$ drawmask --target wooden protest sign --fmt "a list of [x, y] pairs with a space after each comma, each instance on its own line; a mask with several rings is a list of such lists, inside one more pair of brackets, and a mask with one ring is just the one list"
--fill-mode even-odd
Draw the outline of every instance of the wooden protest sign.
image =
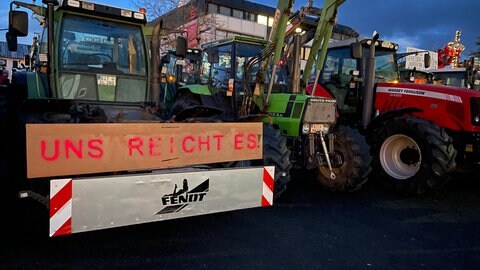
[[262, 159], [262, 123], [258, 122], [251, 123], [111, 123], [67, 124], [26, 124], [27, 164], [27, 177], [31, 178], [133, 170], [153, 169], [243, 160]]

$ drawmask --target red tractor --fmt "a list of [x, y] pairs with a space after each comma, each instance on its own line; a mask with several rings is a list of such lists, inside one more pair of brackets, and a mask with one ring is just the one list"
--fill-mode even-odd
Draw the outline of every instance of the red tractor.
[[[374, 160], [372, 164], [374, 178], [385, 187], [404, 194], [421, 194], [433, 189], [441, 188], [451, 177], [455, 171], [466, 170], [474, 170], [480, 160], [480, 93], [469, 89], [448, 87], [440, 85], [399, 83], [399, 74], [396, 59], [397, 44], [387, 41], [378, 40], [378, 34], [371, 38], [339, 41], [331, 43], [325, 58], [325, 64], [314, 80], [320, 82], [312, 94], [320, 96], [334, 96], [337, 100], [341, 120], [361, 130], [369, 142]], [[304, 73], [303, 80], [308, 81], [310, 75]]]

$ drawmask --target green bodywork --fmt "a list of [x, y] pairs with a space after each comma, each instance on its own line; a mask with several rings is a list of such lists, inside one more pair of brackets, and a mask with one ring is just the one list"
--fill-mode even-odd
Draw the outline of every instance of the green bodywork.
[[186, 85], [180, 88], [179, 89], [180, 92], [184, 91], [188, 91], [194, 94], [200, 95], [204, 95], [211, 96], [213, 92], [211, 91], [217, 91], [212, 89], [210, 89], [209, 86], [205, 85], [195, 84], [191, 84], [193, 85]]
[[27, 87], [28, 99], [41, 99], [48, 98], [47, 88], [48, 89], [47, 77], [45, 74], [30, 72], [26, 72], [26, 83]]
[[279, 128], [284, 136], [294, 138], [300, 135], [300, 130], [304, 109], [308, 96], [300, 94], [278, 93], [273, 93], [270, 98], [270, 105], [266, 109], [266, 113], [270, 116], [263, 119], [263, 121], [267, 123], [271, 123]]
[[[50, 89], [48, 81], [48, 75], [39, 71], [32, 72], [28, 70], [25, 75], [28, 95], [28, 99], [76, 99], [76, 96], [68, 96], [68, 91], [61, 88], [69, 83], [68, 79], [80, 81], [84, 80], [84, 76], [88, 76], [92, 83], [91, 85], [96, 84], [98, 95], [96, 99], [109, 102], [122, 101], [130, 102], [125, 96], [130, 91], [125, 88], [134, 86], [135, 90], [131, 93], [134, 98], [133, 102], [147, 102], [153, 99], [150, 88], [146, 82], [150, 81], [150, 73], [148, 69], [150, 58], [144, 57], [146, 71], [141, 75], [132, 76], [128, 74], [119, 74], [102, 71], [86, 71], [75, 75], [75, 72], [62, 70], [60, 67], [61, 63], [60, 52], [62, 49], [61, 45], [63, 40], [61, 35], [63, 20], [67, 14], [85, 18], [89, 18], [112, 22], [137, 28], [144, 32], [144, 23], [118, 19], [110, 17], [108, 19], [100, 14], [96, 15], [79, 12], [72, 10], [65, 10], [59, 6], [52, 15], [55, 22], [53, 46], [53, 54], [50, 59], [53, 63], [53, 74], [55, 89]], [[47, 46], [46, 36], [47, 32], [45, 28], [43, 36], [39, 41], [39, 54], [46, 54]], [[47, 13], [45, 8], [39, 8], [35, 10], [44, 16]], [[109, 82], [101, 84], [102, 78], [106, 76], [110, 78]], [[138, 49], [146, 53], [146, 46]], [[122, 91], [119, 97], [118, 91]], [[118, 29], [114, 31], [122, 31]]]

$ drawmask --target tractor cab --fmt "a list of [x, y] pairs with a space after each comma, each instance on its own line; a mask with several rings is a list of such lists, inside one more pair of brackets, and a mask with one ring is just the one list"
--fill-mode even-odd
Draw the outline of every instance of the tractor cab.
[[[261, 61], [252, 64], [247, 71], [246, 66], [247, 62], [260, 53], [266, 47], [266, 41], [262, 39], [238, 36], [213, 42], [207, 43], [202, 46], [203, 50], [203, 56], [201, 81], [224, 91], [229, 91], [233, 93], [233, 89], [229, 89], [229, 84], [234, 86], [234, 89], [242, 89], [244, 82], [250, 86], [255, 85], [258, 72], [261, 66]], [[285, 70], [281, 70], [276, 73], [276, 84], [275, 88], [279, 91], [282, 89], [281, 85], [286, 83], [284, 74]], [[267, 74], [267, 79], [270, 78], [271, 74]]]
[[[363, 104], [363, 100], [361, 88], [365, 81], [367, 65], [364, 55], [370, 55], [370, 46], [373, 40], [366, 38], [360, 41], [350, 39], [336, 42], [331, 42], [327, 51], [325, 59], [325, 63], [319, 77], [319, 83], [337, 99], [338, 108], [341, 114], [357, 114], [362, 111]], [[399, 82], [400, 78], [396, 58], [396, 52], [398, 49], [398, 45], [389, 41], [375, 40], [375, 67], [374, 65], [375, 74], [374, 83], [387, 82], [394, 83]]]
[[[44, 16], [50, 7], [55, 5], [54, 1], [45, 1], [49, 3], [47, 8], [16, 2], [22, 6], [32, 10], [43, 24], [43, 31], [38, 40], [33, 40], [31, 58], [32, 65], [30, 69], [40, 77], [51, 75], [51, 88], [43, 84], [38, 85], [38, 91], [29, 91], [29, 98], [33, 99], [50, 98], [76, 100], [87, 100], [103, 102], [145, 102], [149, 100], [148, 93], [148, 74], [145, 42], [142, 33], [142, 26], [146, 21], [145, 14], [110, 7], [106, 9], [103, 5], [78, 1], [65, 1], [60, 5], [55, 7], [55, 18]], [[24, 25], [28, 30], [28, 22], [25, 17], [13, 15], [22, 11], [11, 10], [11, 16], [9, 36], [24, 36], [14, 29], [16, 25]], [[54, 23], [55, 29], [48, 24], [47, 18]], [[54, 36], [49, 36], [49, 31], [53, 31]], [[54, 53], [49, 58], [49, 49]], [[9, 43], [15, 43], [11, 37]], [[124, 19], [120, 23], [117, 19]]]
[[[255, 87], [261, 67], [263, 61], [254, 61], [266, 46], [266, 41], [262, 39], [238, 36], [207, 43], [203, 45], [202, 62], [200, 78], [200, 83], [208, 85], [212, 94], [227, 97], [226, 102], [222, 107], [228, 107], [226, 112], [231, 119], [242, 117], [242, 111], [241, 105], [244, 100], [251, 97]], [[275, 73], [273, 88], [273, 92], [286, 92], [286, 73], [285, 69], [278, 69]], [[266, 72], [265, 81], [269, 81], [272, 75], [271, 69]]]
[[[56, 49], [57, 53], [58, 73], [56, 77], [58, 98], [67, 99], [89, 100], [111, 102], [148, 102], [148, 92], [147, 61], [145, 53], [145, 45], [141, 27], [112, 21], [108, 21], [98, 18], [87, 18], [66, 13], [63, 17]], [[44, 53], [41, 45], [38, 53]]]
[[[160, 76], [160, 94], [159, 98], [160, 104], [165, 104], [166, 108], [170, 109], [175, 100], [178, 88], [187, 85], [200, 84], [200, 70], [202, 51], [197, 48], [189, 48], [181, 52], [176, 49], [169, 50], [163, 54], [160, 63], [161, 67]], [[177, 39], [177, 45], [179, 42]]]
[[[11, 5], [9, 28], [7, 42], [10, 50], [16, 50], [17, 37], [28, 35], [28, 21], [27, 12], [15, 10], [14, 6], [26, 8], [33, 12], [43, 30], [39, 36], [34, 38], [30, 55], [30, 63], [28, 72], [17, 72], [12, 79], [12, 84], [18, 89], [24, 89], [17, 92], [27, 99], [27, 103], [34, 103], [39, 111], [55, 110], [62, 115], [69, 115], [73, 118], [81, 114], [80, 118], [71, 121], [116, 121], [140, 115], [147, 120], [151, 120], [153, 116], [140, 112], [142, 106], [155, 104], [150, 85], [150, 74], [148, 53], [143, 31], [147, 19], [143, 13], [82, 1], [65, 1], [61, 2], [44, 0], [42, 6], [15, 1]], [[90, 115], [95, 115], [93, 120]]]
[[200, 74], [201, 56], [202, 58], [201, 50], [197, 48], [188, 48], [186, 51], [186, 55], [181, 55], [177, 53], [177, 51], [172, 49], [167, 51], [162, 57], [161, 63], [162, 67], [162, 75], [166, 75], [170, 74], [174, 75], [176, 82], [182, 85], [187, 84], [195, 84], [200, 83]]

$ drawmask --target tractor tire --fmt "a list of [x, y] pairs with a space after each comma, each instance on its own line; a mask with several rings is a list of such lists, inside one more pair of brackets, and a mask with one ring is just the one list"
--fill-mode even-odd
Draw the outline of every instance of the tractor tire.
[[360, 134], [359, 131], [350, 127], [341, 125], [334, 131], [335, 137], [335, 141], [334, 146], [336, 159], [340, 159], [342, 162], [333, 162], [332, 166], [332, 170], [335, 175], [335, 179], [331, 179], [331, 173], [328, 166], [317, 166], [317, 180], [322, 186], [332, 191], [349, 192], [357, 190], [367, 181], [371, 168], [371, 163], [372, 159], [370, 155], [370, 149], [363, 135]]
[[291, 179], [290, 171], [292, 167], [292, 164], [290, 160], [290, 151], [287, 147], [286, 138], [282, 136], [280, 131], [269, 124], [263, 124], [263, 159], [260, 165], [257, 161], [252, 165], [275, 166], [274, 185], [274, 199], [279, 198], [282, 193], [286, 190], [286, 185]]
[[372, 156], [374, 157], [373, 168], [375, 181], [382, 187], [390, 191], [404, 195], [413, 195], [426, 193], [433, 190], [442, 188], [450, 179], [456, 168], [455, 157], [456, 159], [456, 151], [453, 145], [452, 138], [446, 133], [444, 129], [437, 126], [430, 121], [418, 118], [407, 116], [391, 118], [384, 123], [371, 134]]
[[226, 119], [222, 119], [223, 110], [215, 107], [205, 106], [202, 102], [201, 96], [188, 92], [186, 94], [176, 99], [170, 111], [170, 115], [168, 118], [169, 120], [173, 120], [177, 122], [218, 122]]
[[196, 106], [200, 106], [201, 102], [196, 97], [189, 93], [188, 94], [177, 99], [173, 105], [170, 114], [170, 119], [175, 119], [175, 121], [180, 121], [184, 120], [189, 117], [196, 117], [195, 112], [196, 111], [188, 111], [192, 108]]
[[281, 134], [279, 130], [268, 124], [263, 124], [263, 159], [257, 160], [250, 160], [227, 162], [217, 164], [222, 168], [248, 167], [255, 166], [275, 166], [274, 185], [274, 199], [278, 199], [282, 193], [286, 190], [286, 185], [291, 179], [290, 171], [292, 167], [290, 160], [290, 152], [286, 145], [286, 139]]

